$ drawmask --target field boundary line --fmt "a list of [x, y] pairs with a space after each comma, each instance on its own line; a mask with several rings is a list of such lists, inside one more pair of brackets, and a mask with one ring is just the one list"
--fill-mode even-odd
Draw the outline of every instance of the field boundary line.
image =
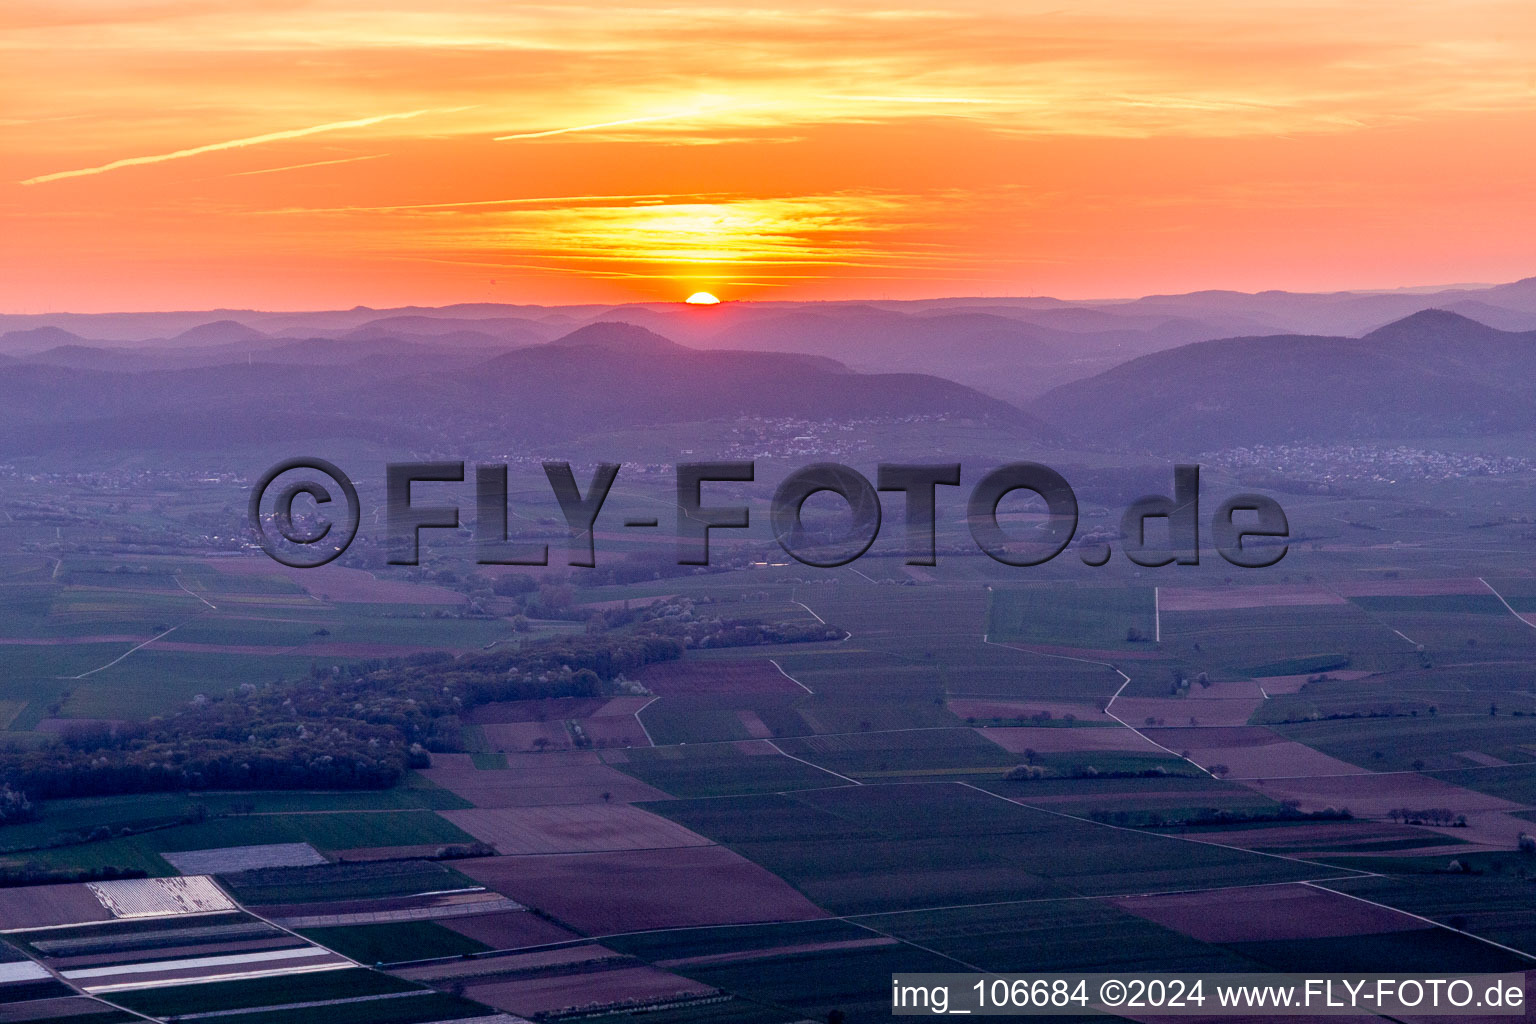
[[864, 783], [826, 768], [804, 759], [783, 751], [772, 739], [766, 739], [765, 742], [780, 754], [790, 759], [812, 767], [857, 786], [863, 786]]
[[137, 651], [168, 635], [186, 623], [182, 622], [170, 627], [169, 629], [138, 644], [111, 661], [105, 664], [77, 675], [59, 678], [73, 680], [79, 680], [114, 666]]
[[908, 910], [880, 911], [846, 915], [835, 919], [844, 920], [866, 917], [893, 916], [914, 913], [929, 913], [959, 910], [1050, 903], [1115, 901], [1115, 900], [1198, 894], [1294, 885], [1308, 882], [1338, 880], [1333, 878], [1259, 882], [1182, 889], [1142, 891], [1130, 893], [1082, 894], [1048, 897], [1034, 897], [1022, 899], [924, 907]]
[[662, 697], [658, 695], [653, 697], [633, 713], [633, 716], [645, 735], [648, 742], [654, 748], [656, 745], [652, 737], [640, 716], [643, 711]]
[[856, 921], [843, 920], [848, 923], [877, 935], [892, 939], [897, 942], [960, 965], [971, 971], [979, 974], [992, 973], [983, 971], [980, 967], [907, 938], [881, 931], [869, 925]]
[[777, 660], [769, 658], [769, 661], [783, 676], [802, 688], [809, 694], [815, 695], [815, 691], [808, 686], [791, 675], [779, 664]]
[[1113, 664], [1096, 660], [1030, 650], [1007, 643], [990, 641], [988, 633], [983, 633], [983, 643], [1001, 647], [1027, 654], [1097, 665], [1108, 668], [1120, 675], [1123, 681], [1121, 685], [1110, 698], [1103, 709], [1103, 713], [1153, 746], [1195, 767], [1209, 777], [1215, 778], [1212, 772], [1192, 759], [1177, 752], [1152, 739], [1113, 713], [1110, 709], [1132, 680], [1130, 676]]
[[1154, 586], [1154, 643], [1161, 643], [1160, 615], [1160, 587]]
[[1417, 648], [1423, 645], [1388, 623], [1384, 616], [1355, 603], [1347, 596], [1340, 592], [1336, 584], [1331, 581], [1324, 584], [1326, 589], [1347, 604], [1366, 615], [1367, 618], [1388, 629], [1404, 641]]
[[[896, 910], [874, 911], [819, 917], [657, 927], [605, 933], [551, 942], [483, 951], [471, 954], [470, 959], [493, 958], [506, 954], [559, 948], [595, 943], [600, 944], [612, 938], [718, 930], [758, 928], [767, 925], [815, 924], [830, 921], [839, 921], [861, 926], [859, 920], [866, 918], [1048, 903], [1099, 902], [1160, 896], [1185, 895], [1344, 880], [1336, 877], [1319, 879], [1302, 879], [1280, 882], [1254, 882], [1223, 886], [1096, 895], [1081, 894], [915, 907]], [[455, 955], [385, 963], [386, 969], [460, 961], [462, 957]], [[1383, 877], [1374, 873], [1360, 877]]]
[[305, 943], [327, 950], [356, 967], [365, 967], [361, 962], [329, 947], [308, 938], [268, 917], [254, 911], [242, 901], [236, 898], [212, 876], [204, 876], [209, 878], [211, 882], [236, 908], [252, 917]]
[[1169, 754], [1192, 765], [1210, 777], [1215, 778], [1214, 774], [1208, 769], [1186, 755], [1181, 754], [1162, 744], [1157, 742], [1116, 715], [1110, 710], [1115, 700], [1119, 698], [1124, 689], [1131, 682], [1131, 678], [1119, 669], [1113, 669], [1121, 675], [1124, 681], [1120, 687], [1105, 706], [1104, 714], [1116, 721], [1147, 742]]
[[[992, 792], [967, 782], [960, 781], [955, 784], [1022, 807], [1059, 817], [1118, 831], [1151, 836], [1280, 860], [1326, 870], [1354, 873], [1343, 877], [1382, 877], [1379, 873], [1327, 864], [1323, 862], [1263, 851], [1247, 849], [1222, 843], [1210, 842], [1187, 835], [1164, 833], [1116, 825], [1018, 800]], [[1291, 884], [1284, 880], [1268, 884]]]
[[1513, 608], [1505, 598], [1490, 584], [1482, 577], [1477, 578], [1500, 602], [1503, 606], [1523, 624], [1530, 628], [1536, 629], [1536, 624], [1528, 620]]
[[[820, 623], [824, 625], [828, 625], [825, 620], [808, 605], [793, 596], [799, 592], [796, 590], [792, 592], [791, 603], [797, 605], [802, 608]], [[845, 629], [845, 636], [836, 641], [831, 642], [835, 644], [843, 643], [852, 638], [853, 634], [849, 631]]]
[[[430, 994], [436, 994], [436, 990], [424, 986], [423, 989], [381, 993], [371, 995], [265, 1006], [256, 1012], [270, 1013], [337, 1005], [345, 1005], [387, 999], [424, 996]], [[180, 1021], [200, 1020], [244, 1014], [254, 1012], [247, 1008], [236, 1008], [178, 1015], [176, 1019]]]
[[[1494, 765], [1479, 765], [1444, 768], [1427, 768], [1421, 771], [1411, 769], [1397, 769], [1382, 771], [1374, 771], [1362, 768], [1357, 772], [1308, 775], [1271, 775], [1244, 777], [1231, 777], [1232, 782], [1242, 778], [1251, 781], [1277, 781], [1301, 779], [1320, 779], [1378, 777], [1398, 775], [1416, 775], [1432, 777], [1438, 773], [1481, 771], [1487, 771], [1536, 764], [1536, 761], [1523, 761]], [[1528, 806], [1510, 801], [1513, 809], [1523, 809]], [[1481, 793], [1496, 799], [1508, 799], [1494, 794]]]
[[791, 603], [795, 604], [802, 608], [820, 623], [824, 625], [827, 624], [823, 618], [807, 605], [799, 600], [792, 594]]
[[[298, 967], [291, 969], [277, 969], [253, 971], [231, 976], [219, 976], [218, 982], [231, 982], [289, 977], [301, 975], [326, 973], [334, 971], [354, 969], [358, 966], [350, 961], [346, 963], [336, 963]], [[187, 978], [166, 978], [158, 981], [143, 984], [137, 983], [128, 983], [99, 986], [83, 990], [90, 994], [134, 993], [158, 989], [176, 987], [188, 984], [208, 984], [210, 981], [192, 981]], [[342, 956], [327, 947], [317, 947], [332, 955]]]
[[25, 958], [45, 971], [58, 983], [65, 986], [73, 996], [90, 1000], [102, 1006], [131, 1014], [135, 1017], [146, 1021], [157, 1022], [162, 1019], [122, 1006], [103, 997], [89, 992], [65, 978], [61, 972], [32, 954], [28, 949], [16, 948]]
[[1528, 960], [1536, 961], [1536, 955], [1503, 944], [1479, 935], [1459, 929], [1416, 913], [1371, 900], [1357, 895], [1328, 888], [1323, 885], [1309, 881], [1299, 883], [1315, 889], [1332, 893], [1376, 907], [1393, 911], [1442, 929], [1466, 936], [1475, 940], [1516, 955]]
[[181, 579], [179, 573], [175, 573], [172, 578], [183, 591], [199, 600], [210, 609], [217, 610], [217, 606], [213, 604], [186, 586]]

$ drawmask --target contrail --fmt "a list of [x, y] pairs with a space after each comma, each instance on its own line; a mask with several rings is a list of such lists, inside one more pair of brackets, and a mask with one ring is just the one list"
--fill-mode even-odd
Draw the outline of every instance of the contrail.
[[389, 154], [376, 154], [370, 155], [306, 163], [232, 173], [227, 176], [246, 176], [268, 174], [303, 169], [371, 160], [385, 157]]
[[534, 132], [521, 133], [495, 137], [493, 141], [501, 141], [530, 139], [630, 125], [691, 117], [721, 109], [717, 107], [692, 109], [661, 114]]
[[21, 184], [32, 185], [70, 178], [92, 175], [127, 167], [151, 164], [190, 157], [218, 151], [241, 148], [273, 142], [282, 141], [328, 132], [369, 126], [386, 121], [412, 118], [431, 113], [448, 113], [469, 108], [425, 109], [330, 123], [303, 128], [274, 132], [256, 136], [209, 144], [158, 155], [120, 159], [100, 166], [52, 173], [23, 180]]

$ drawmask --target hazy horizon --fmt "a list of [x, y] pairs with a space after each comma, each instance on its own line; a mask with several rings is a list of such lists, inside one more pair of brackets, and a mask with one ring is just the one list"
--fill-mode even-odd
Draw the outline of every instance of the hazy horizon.
[[[1478, 291], [1536, 280], [1535, 272], [1492, 281], [1431, 281], [1423, 283], [1373, 286], [1345, 286], [1323, 289], [1191, 287], [1177, 290], [1128, 294], [1079, 295], [1011, 292], [892, 295], [862, 293], [814, 298], [766, 297], [719, 298], [719, 305], [813, 305], [945, 302], [1056, 302], [1065, 305], [1118, 305], [1159, 298], [1183, 299], [1212, 294], [1236, 295], [1251, 298], [1277, 294], [1306, 297], [1434, 294], [1443, 292]], [[239, 306], [216, 301], [196, 306], [20, 309], [0, 308], [0, 317], [92, 316], [209, 313], [247, 313], [265, 315], [328, 313], [364, 310], [383, 312], [412, 309], [441, 310], [459, 306], [539, 307], [551, 310], [657, 306], [687, 306], [687, 293], [671, 297], [617, 299], [613, 301], [554, 302], [535, 299], [491, 298], [432, 303], [403, 299], [380, 305], [341, 302], [325, 306]]]

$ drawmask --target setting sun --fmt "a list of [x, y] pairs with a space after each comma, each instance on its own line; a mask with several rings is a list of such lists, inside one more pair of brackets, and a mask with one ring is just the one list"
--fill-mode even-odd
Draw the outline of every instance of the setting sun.
[[692, 294], [685, 300], [687, 304], [704, 305], [713, 305], [717, 304], [721, 301], [709, 292], [700, 291]]

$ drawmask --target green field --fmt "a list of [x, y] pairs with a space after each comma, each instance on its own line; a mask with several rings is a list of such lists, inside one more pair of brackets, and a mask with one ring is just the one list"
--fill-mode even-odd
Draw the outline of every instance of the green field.
[[953, 784], [908, 784], [847, 787], [796, 794], [657, 803], [646, 806], [730, 847], [785, 878], [819, 904], [843, 914], [1002, 901], [1181, 889], [1198, 886], [1215, 875], [1230, 885], [1310, 877], [1317, 867], [1076, 820], [1021, 806], [970, 787]]
[[[1119, 909], [1103, 901], [1068, 898], [1045, 902], [890, 914], [860, 919], [871, 926], [950, 956], [980, 970], [1004, 972], [1117, 972], [1152, 971], [1239, 972], [1259, 969], [1257, 963], [1216, 946], [1200, 942]], [[1112, 943], [1104, 942], [1104, 935], [1116, 936]]]
[[143, 1020], [143, 1018], [125, 1011], [113, 1010], [99, 1011], [58, 1017], [28, 1018], [28, 1024], [130, 1024]]
[[1005, 770], [1021, 762], [1021, 756], [1006, 751], [969, 727], [909, 731], [866, 731], [834, 736], [817, 736], [782, 740], [778, 743], [784, 751], [839, 773], [859, 777], [915, 775], [927, 772]]
[[473, 888], [477, 883], [443, 863], [421, 860], [341, 863], [303, 867], [253, 870], [226, 877], [222, 882], [235, 898], [250, 905], [368, 899], [410, 895], [425, 892]]
[[0, 827], [0, 851], [43, 845], [62, 835], [105, 826], [113, 829], [151, 827], [177, 820], [204, 807], [210, 816], [243, 815], [248, 804], [255, 815], [284, 815], [315, 812], [377, 812], [416, 809], [430, 810], [463, 808], [471, 805], [418, 774], [396, 789], [322, 792], [288, 791], [153, 793], [46, 801], [38, 820]]
[[1166, 651], [1190, 672], [1206, 671], [1215, 679], [1308, 674], [1345, 667], [1378, 671], [1399, 668], [1414, 661], [1414, 647], [1395, 633], [1388, 624], [1350, 603], [1176, 612], [1162, 615], [1162, 635]]
[[785, 1010], [739, 998], [731, 998], [720, 1001], [658, 1010], [647, 1007], [630, 1012], [619, 1012], [582, 1018], [585, 1024], [785, 1024], [787, 1019]]
[[256, 1008], [302, 1002], [343, 999], [408, 991], [418, 988], [414, 984], [371, 970], [346, 969], [227, 982], [216, 982], [147, 989], [114, 994], [114, 1001], [130, 1009], [160, 1017], [244, 1008]]
[[1536, 881], [1502, 872], [1477, 875], [1443, 874], [1431, 876], [1400, 876], [1338, 880], [1328, 883], [1328, 887], [1423, 916], [1455, 928], [1522, 950], [1536, 950], [1536, 920], [1529, 910]]
[[[414, 846], [473, 842], [474, 838], [429, 810], [367, 812], [313, 812], [240, 815], [212, 818], [195, 824], [177, 825], [139, 834], [14, 854], [9, 858], [48, 866], [96, 868], [112, 866], [145, 870], [154, 876], [176, 873], [158, 853], [277, 843], [307, 842], [323, 851], [395, 846]], [[17, 827], [32, 829], [31, 824]]]
[[1527, 805], [1536, 805], [1536, 762], [1507, 767], [1482, 768], [1441, 773], [1426, 773], [1459, 786]]
[[1462, 768], [1474, 763], [1456, 755], [1463, 751], [1481, 753], [1508, 762], [1536, 761], [1536, 717], [1491, 716], [1487, 714], [1370, 718], [1277, 725], [1277, 731], [1340, 759], [1375, 770], [1406, 770], [1421, 765], [1430, 769]]
[[219, 1018], [233, 1024], [432, 1024], [466, 1018], [479, 1018], [495, 1014], [490, 1008], [468, 1000], [435, 992], [424, 992], [401, 998], [382, 998], [351, 1003], [333, 1004], [287, 1010], [267, 1010]]
[[[436, 614], [434, 606], [317, 601], [282, 578], [219, 572], [195, 560], [76, 557], [68, 558], [58, 575], [44, 574], [0, 591], [0, 637], [50, 641], [45, 644], [1, 645], [9, 672], [0, 685], [0, 702], [16, 699], [27, 705], [20, 715], [8, 716], [11, 731], [26, 731], [54, 713], [48, 707], [68, 691], [57, 714], [72, 718], [143, 718], [169, 711], [199, 694], [218, 695], [245, 682], [260, 683], [307, 674], [311, 666], [364, 657], [368, 644], [401, 649], [477, 650], [511, 634], [506, 621]], [[355, 655], [324, 654], [325, 645], [361, 645]], [[164, 639], [117, 660], [137, 645], [169, 630]], [[175, 648], [188, 644], [207, 650]]]
[[614, 761], [614, 767], [676, 797], [706, 797], [778, 792], [847, 784], [826, 772], [775, 753], [747, 754], [728, 744], [696, 744], [684, 747], [636, 748], [624, 752], [624, 761]]
[[902, 972], [946, 972], [960, 969], [952, 961], [910, 946], [893, 945], [861, 949], [798, 953], [746, 963], [686, 968], [683, 973], [707, 984], [793, 1011], [798, 1017], [825, 1020], [830, 1010], [842, 1009], [852, 1021], [880, 1019], [890, 1014], [891, 975]]
[[603, 939], [605, 946], [648, 961], [714, 956], [751, 951], [763, 951], [803, 944], [870, 939], [869, 930], [852, 923], [835, 919], [787, 923], [643, 932]]
[[[1002, 642], [1021, 642], [1096, 649], [1107, 651], [1145, 649], [1155, 633], [1153, 594], [1151, 588], [1103, 588], [1041, 585], [1030, 587], [999, 587], [991, 591], [986, 628], [991, 639]], [[1138, 642], [1127, 639], [1132, 629], [1145, 640]]]

